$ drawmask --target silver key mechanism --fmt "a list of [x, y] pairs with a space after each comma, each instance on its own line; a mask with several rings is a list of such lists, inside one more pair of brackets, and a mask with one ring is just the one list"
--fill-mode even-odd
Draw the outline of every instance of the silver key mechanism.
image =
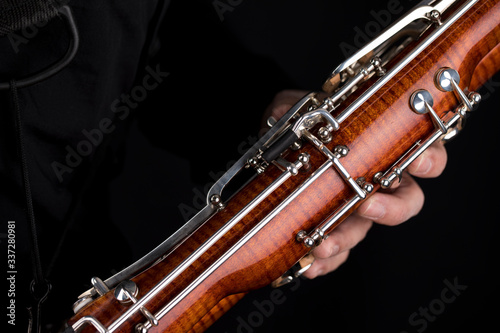
[[430, 113], [432, 121], [437, 128], [444, 134], [448, 131], [441, 119], [437, 114], [432, 107], [433, 105], [433, 99], [430, 93], [427, 90], [422, 89], [415, 91], [412, 95], [410, 99], [410, 105], [413, 111], [420, 114]]
[[417, 114], [422, 115], [429, 113], [436, 130], [432, 135], [425, 140], [416, 142], [414, 146], [399, 160], [385, 172], [379, 172], [375, 174], [374, 179], [376, 183], [380, 184], [383, 189], [389, 188], [396, 179], [400, 181], [404, 170], [433, 143], [439, 140], [446, 142], [455, 137], [463, 127], [469, 112], [476, 109], [481, 100], [480, 94], [473, 92], [466, 93], [459, 87], [460, 79], [459, 73], [454, 69], [447, 67], [443, 67], [437, 71], [434, 77], [434, 82], [438, 90], [445, 92], [454, 92], [458, 101], [461, 102], [456, 109], [449, 112], [442, 118], [437, 114], [433, 108], [434, 101], [429, 91], [423, 89], [419, 89], [412, 93], [409, 102], [410, 109]]

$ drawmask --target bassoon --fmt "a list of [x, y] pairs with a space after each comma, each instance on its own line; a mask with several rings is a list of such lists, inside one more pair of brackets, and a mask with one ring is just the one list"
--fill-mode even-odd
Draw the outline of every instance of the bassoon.
[[292, 281], [314, 264], [311, 252], [368, 197], [377, 191], [387, 189], [400, 180], [405, 169], [432, 144], [440, 140], [448, 141], [461, 130], [466, 119], [480, 104], [481, 96], [475, 91], [500, 69], [500, 4], [498, 0], [424, 0], [336, 68], [327, 79], [321, 91], [308, 93], [279, 120], [271, 120], [269, 130], [209, 190], [204, 208], [174, 234], [137, 262], [104, 281], [96, 277], [92, 278], [92, 288], [81, 295], [73, 307], [75, 314], [67, 323], [66, 332], [203, 332], [248, 292], [271, 284], [278, 287]]

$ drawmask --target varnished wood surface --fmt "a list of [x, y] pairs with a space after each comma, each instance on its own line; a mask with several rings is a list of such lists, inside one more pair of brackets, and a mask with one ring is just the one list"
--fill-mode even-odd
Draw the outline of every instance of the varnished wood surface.
[[[350, 154], [341, 161], [354, 178], [361, 177], [371, 180], [376, 172], [384, 171], [403, 153], [415, 143], [433, 130], [433, 126], [428, 115], [420, 116], [409, 110], [408, 99], [415, 89], [426, 89], [433, 95], [435, 110], [441, 115], [457, 106], [457, 101], [452, 93], [443, 93], [434, 86], [434, 73], [442, 67], [456, 68], [461, 76], [460, 87], [474, 89], [499, 68], [500, 59], [497, 45], [500, 40], [498, 21], [500, 9], [497, 1], [480, 1], [468, 14], [451, 28], [421, 55], [407, 66], [342, 124], [341, 129], [329, 145], [330, 149], [339, 144], [347, 145], [350, 149]], [[307, 252], [303, 245], [295, 242], [295, 235], [300, 230], [311, 230], [326, 218], [347, 198], [353, 195], [336, 171], [331, 169], [315, 182], [277, 217], [166, 316], [155, 331], [185, 332], [191, 329], [197, 330], [196, 323], [213, 309], [218, 313], [223, 311], [232, 301], [219, 303], [231, 294], [239, 294], [267, 285], [285, 271]], [[275, 207], [325, 161], [324, 157], [313, 148], [307, 147], [313, 166], [309, 173], [301, 173], [289, 180], [205, 254], [173, 283], [167, 291], [146, 306], [150, 312], [154, 313], [171, 299]], [[135, 278], [140, 288], [139, 298], [155, 285], [159, 279], [167, 274], [274, 179], [281, 173], [277, 168], [271, 166], [268, 171], [235, 196], [225, 209], [210, 220], [189, 239], [178, 247], [169, 257]], [[121, 305], [113, 299], [112, 294], [107, 294], [74, 318], [90, 314], [106, 325], [116, 319], [130, 305]], [[145, 322], [140, 312], [121, 331], [131, 330], [137, 322]], [[292, 153], [287, 158], [293, 161], [298, 153]]]
[[245, 296], [245, 292], [240, 294], [237, 294], [228, 296], [223, 299], [206, 314], [201, 320], [197, 322], [194, 326], [188, 333], [200, 333], [205, 331], [209, 327], [231, 308], [240, 300]]

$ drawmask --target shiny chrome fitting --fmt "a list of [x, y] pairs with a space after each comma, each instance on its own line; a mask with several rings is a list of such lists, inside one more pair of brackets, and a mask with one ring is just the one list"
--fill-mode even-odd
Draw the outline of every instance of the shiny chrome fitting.
[[296, 236], [296, 241], [300, 243], [304, 241], [304, 240], [307, 236], [307, 232], [303, 230], [302, 230], [298, 232]]
[[437, 72], [435, 76], [435, 84], [438, 89], [444, 92], [449, 92], [453, 91], [457, 97], [467, 109], [469, 112], [473, 110], [472, 102], [469, 98], [459, 86], [460, 81], [460, 77], [459, 73], [455, 70], [448, 67], [444, 67]]
[[245, 165], [245, 168], [253, 167], [257, 172], [259, 174], [263, 173], [269, 165], [269, 163], [262, 158], [263, 151], [260, 148], [255, 156], [248, 159]]
[[130, 280], [126, 280], [122, 282], [116, 287], [116, 288], [114, 292], [115, 299], [116, 299], [121, 303], [125, 304], [128, 303], [133, 302], [133, 298], [137, 296], [138, 292], [139, 291], [137, 286], [136, 283]]
[[291, 146], [290, 148], [294, 151], [300, 150], [303, 146], [302, 142], [299, 138], [299, 140], [295, 141]]
[[[135, 282], [129, 280], [125, 280], [118, 285], [115, 290], [114, 294], [116, 299], [121, 303], [125, 304], [131, 302], [135, 304], [138, 300], [136, 298], [139, 290]], [[148, 322], [152, 326], [158, 326], [159, 322], [157, 318], [143, 306], [139, 308], [139, 309]], [[137, 328], [140, 327], [140, 324], [135, 327]]]
[[429, 19], [433, 22], [440, 26], [442, 25], [441, 17], [441, 13], [437, 10], [432, 10], [429, 14]]
[[391, 173], [385, 177], [383, 173], [382, 172], [378, 172], [378, 173], [374, 175], [373, 180], [375, 183], [379, 183], [382, 189], [388, 189], [393, 184], [395, 180], [401, 181], [403, 173], [403, 169], [398, 167], [394, 167], [391, 171]]
[[210, 197], [210, 201], [214, 208], [215, 208], [219, 211], [224, 209], [226, 207], [224, 203], [223, 203], [220, 195], [216, 194], [215, 194]]
[[344, 157], [348, 155], [349, 151], [350, 151], [348, 147], [344, 145], [339, 145], [335, 147], [333, 152], [337, 155], [338, 155], [338, 158]]
[[359, 186], [363, 188], [363, 189], [366, 193], [370, 193], [373, 191], [374, 187], [372, 184], [366, 182], [366, 181], [365, 177], [361, 177], [357, 179], [356, 182]]
[[382, 76], [386, 74], [386, 68], [385, 70], [382, 66], [382, 60], [378, 57], [373, 57], [370, 62], [373, 66], [377, 75], [380, 76]]
[[109, 291], [109, 288], [107, 286], [100, 278], [96, 277], [92, 277], [91, 279], [91, 283], [95, 290], [101, 297]]
[[300, 162], [304, 165], [307, 165], [309, 163], [310, 159], [310, 155], [307, 153], [303, 153], [301, 154], [300, 154], [298, 158], [299, 162]]
[[137, 333], [146, 333], [150, 330], [142, 323], [141, 323], [137, 325], [136, 324], [135, 331]]
[[315, 241], [310, 237], [306, 237], [308, 238], [304, 239], [304, 245], [309, 248], [310, 248], [314, 247], [315, 243]]
[[419, 89], [412, 94], [410, 98], [410, 106], [414, 112], [418, 114], [422, 114], [429, 113], [434, 124], [436, 128], [440, 130], [444, 135], [447, 131], [447, 129], [441, 118], [437, 114], [432, 107], [433, 105], [433, 99], [431, 95], [428, 91], [423, 89]]
[[479, 104], [481, 102], [482, 98], [480, 94], [476, 92], [470, 92], [468, 96], [469, 99], [473, 105]]
[[273, 281], [271, 285], [273, 288], [277, 288], [287, 284], [293, 281], [294, 279], [299, 277], [311, 267], [315, 260], [314, 256], [311, 254], [307, 254], [298, 261], [291, 269], [286, 272], [280, 277], [274, 281]]
[[435, 78], [435, 84], [438, 89], [444, 92], [450, 92], [454, 90], [453, 82], [457, 85], [460, 81], [460, 77], [459, 73], [455, 70], [451, 68], [447, 67], [443, 67], [445, 68], [442, 68], [436, 73]]
[[332, 134], [331, 133], [328, 129], [327, 127], [321, 127], [318, 131], [318, 136], [320, 140], [324, 143], [328, 143], [331, 142], [332, 138]]

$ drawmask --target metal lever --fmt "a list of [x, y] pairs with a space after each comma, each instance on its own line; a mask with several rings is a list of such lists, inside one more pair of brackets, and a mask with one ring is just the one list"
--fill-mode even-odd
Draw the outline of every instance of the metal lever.
[[435, 81], [436, 87], [440, 90], [444, 92], [449, 92], [453, 91], [457, 97], [463, 104], [467, 111], [473, 111], [473, 104], [466, 95], [459, 87], [458, 85], [460, 81], [460, 76], [458, 72], [452, 68], [444, 67], [437, 72], [435, 77]]
[[444, 124], [441, 119], [433, 109], [433, 98], [427, 90], [422, 89], [415, 91], [412, 95], [410, 99], [410, 105], [413, 111], [418, 114], [424, 114], [429, 112], [432, 120], [437, 129], [439, 129], [443, 134], [447, 134], [447, 128]]
[[277, 288], [287, 284], [291, 282], [300, 276], [311, 267], [315, 260], [314, 256], [310, 253], [300, 259], [292, 268], [280, 277], [270, 284], [273, 288]]
[[100, 278], [96, 277], [92, 277], [91, 282], [91, 283], [93, 286], [95, 291], [101, 296], [102, 296], [108, 292], [109, 292], [109, 288], [107, 286]]
[[[125, 304], [131, 302], [135, 304], [137, 301], [136, 297], [139, 291], [137, 286], [134, 281], [129, 280], [125, 280], [118, 285], [115, 290], [114, 295], [116, 299], [120, 302]], [[153, 326], [158, 326], [158, 319], [153, 315], [144, 307], [140, 307], [139, 309], [149, 322]], [[137, 326], [142, 325], [141, 323]]]

